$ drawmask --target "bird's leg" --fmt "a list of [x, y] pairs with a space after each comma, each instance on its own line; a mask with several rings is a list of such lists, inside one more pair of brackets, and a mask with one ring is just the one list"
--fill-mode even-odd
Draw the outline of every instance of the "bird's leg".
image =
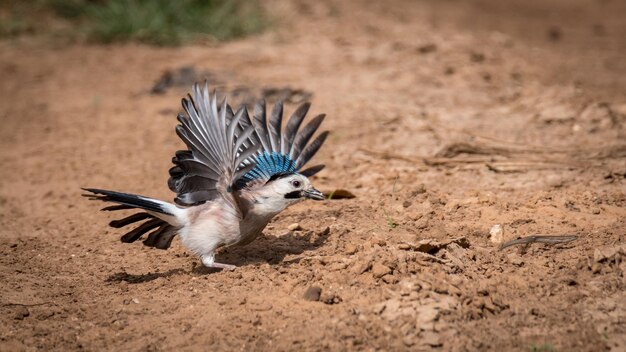
[[235, 270], [237, 266], [228, 264], [214, 262], [212, 265], [213, 268], [220, 268], [224, 270], [231, 271]]
[[225, 270], [233, 270], [237, 267], [234, 265], [225, 264], [221, 263], [218, 263], [214, 261], [214, 253], [210, 253], [212, 254], [207, 254], [202, 256], [201, 259], [204, 266], [211, 268], [219, 268]]

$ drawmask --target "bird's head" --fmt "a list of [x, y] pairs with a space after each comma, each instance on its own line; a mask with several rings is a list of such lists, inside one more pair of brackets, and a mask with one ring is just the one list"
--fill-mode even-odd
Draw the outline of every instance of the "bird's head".
[[271, 213], [278, 213], [291, 205], [306, 199], [321, 200], [325, 199], [323, 193], [313, 187], [310, 181], [306, 176], [296, 173], [278, 175], [273, 177], [262, 186], [258, 188], [257, 195], [257, 204], [264, 208], [264, 211]]
[[314, 188], [309, 180], [306, 176], [296, 173], [283, 177], [279, 177], [274, 180], [268, 182], [267, 186], [271, 187], [288, 202], [293, 203], [304, 199], [323, 200], [324, 196], [320, 191]]

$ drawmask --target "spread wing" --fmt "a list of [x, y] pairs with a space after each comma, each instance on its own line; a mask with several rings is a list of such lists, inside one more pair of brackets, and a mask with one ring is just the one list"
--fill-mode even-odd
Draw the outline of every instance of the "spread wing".
[[254, 167], [253, 156], [260, 146], [256, 138], [256, 133], [244, 106], [234, 113], [224, 100], [218, 107], [216, 93], [209, 95], [207, 83], [202, 87], [197, 84], [193, 86], [192, 94], [181, 102], [186, 114], [178, 114], [180, 124], [176, 128], [177, 133], [189, 150], [177, 151], [172, 161], [175, 166], [170, 169], [169, 188], [177, 194], [175, 200], [177, 204], [186, 206], [199, 204], [220, 197], [227, 197], [236, 181]]
[[267, 117], [265, 100], [255, 104], [252, 121], [256, 134], [255, 143], [260, 145], [260, 149], [253, 156], [251, 162], [252, 168], [243, 174], [241, 178], [237, 180], [237, 186], [242, 187], [254, 180], [268, 180], [277, 175], [298, 172], [306, 176], [312, 176], [323, 169], [325, 165], [317, 165], [301, 170], [317, 152], [327, 138], [329, 131], [324, 131], [312, 140], [313, 136], [325, 118], [324, 114], [318, 115], [312, 119], [301, 129], [300, 128], [310, 107], [310, 103], [304, 103], [295, 110], [289, 119], [284, 129], [282, 129], [283, 111], [283, 103], [279, 101], [273, 108], [269, 121]]
[[228, 194], [235, 188], [243, 188], [250, 182], [256, 180], [266, 181], [277, 175], [298, 172], [306, 176], [312, 176], [323, 169], [325, 165], [317, 165], [301, 170], [316, 153], [325, 141], [329, 133], [325, 131], [313, 138], [325, 117], [322, 113], [300, 128], [310, 107], [310, 103], [304, 103], [293, 112], [283, 131], [283, 105], [280, 101], [274, 106], [269, 121], [266, 116], [266, 105], [263, 100], [255, 105], [253, 120], [248, 117], [247, 109], [243, 106], [234, 112], [225, 100], [218, 106], [216, 93], [209, 95], [207, 83], [203, 87], [197, 84], [193, 86], [192, 94], [181, 102], [186, 114], [178, 114], [180, 124], [176, 128], [177, 134], [189, 149], [177, 151], [172, 160], [174, 166], [170, 169], [169, 188], [177, 194], [175, 201], [178, 205], [188, 206], [195, 205], [221, 197], [229, 198]]

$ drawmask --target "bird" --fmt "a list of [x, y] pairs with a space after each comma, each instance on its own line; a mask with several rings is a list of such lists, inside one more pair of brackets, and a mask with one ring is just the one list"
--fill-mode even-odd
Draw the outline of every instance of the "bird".
[[159, 249], [168, 249], [177, 235], [183, 246], [199, 258], [205, 267], [233, 270], [236, 266], [215, 261], [216, 251], [223, 247], [247, 245], [258, 237], [273, 218], [289, 206], [307, 199], [319, 201], [326, 199], [324, 194], [314, 187], [309, 178], [323, 169], [324, 164], [303, 168], [324, 144], [330, 132], [326, 131], [316, 134], [326, 115], [317, 115], [300, 128], [312, 104], [305, 102], [294, 111], [283, 128], [283, 102], [279, 101], [273, 106], [270, 116], [266, 115], [266, 102], [262, 99], [254, 105], [252, 118], [243, 104], [234, 112], [225, 97], [218, 103], [216, 90], [210, 93], [207, 82], [194, 84], [191, 91], [182, 101], [183, 112], [177, 115], [176, 133], [188, 149], [176, 151], [169, 171], [168, 188], [176, 194], [173, 203], [139, 195], [95, 188], [82, 188], [87, 198], [116, 204], [103, 207], [102, 211], [116, 211], [132, 209], [141, 211], [109, 223], [112, 228], [122, 228], [141, 222], [140, 225], [121, 236], [121, 242], [133, 243], [148, 233], [142, 244]]

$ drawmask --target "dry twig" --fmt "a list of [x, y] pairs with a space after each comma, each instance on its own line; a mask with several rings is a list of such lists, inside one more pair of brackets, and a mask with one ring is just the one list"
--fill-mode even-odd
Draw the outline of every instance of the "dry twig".
[[575, 235], [558, 236], [538, 235], [533, 235], [509, 241], [502, 244], [499, 249], [500, 250], [516, 245], [522, 244], [527, 246], [532, 243], [536, 242], [540, 243], [553, 244], [557, 244], [570, 242], [575, 240], [579, 237]]

